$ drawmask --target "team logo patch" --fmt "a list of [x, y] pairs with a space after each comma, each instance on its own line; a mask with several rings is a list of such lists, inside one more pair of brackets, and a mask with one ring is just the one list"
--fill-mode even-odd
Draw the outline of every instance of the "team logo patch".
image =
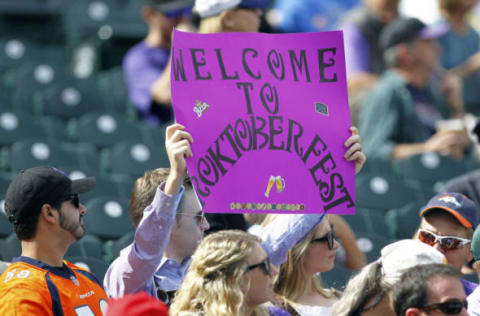
[[453, 204], [458, 207], [461, 207], [461, 204], [457, 201], [455, 197], [447, 194], [442, 196], [437, 200], [444, 202], [444, 203], [448, 203]]

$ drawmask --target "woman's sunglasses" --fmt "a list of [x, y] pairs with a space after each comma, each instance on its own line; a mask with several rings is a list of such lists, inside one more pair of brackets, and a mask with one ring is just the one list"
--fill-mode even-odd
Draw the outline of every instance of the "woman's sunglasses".
[[327, 242], [327, 243], [329, 250], [332, 250], [334, 247], [334, 240], [335, 238], [333, 225], [331, 225], [331, 230], [324, 235], [324, 236], [311, 240], [311, 243], [323, 242]]
[[267, 276], [270, 276], [271, 272], [271, 265], [269, 257], [267, 256], [264, 260], [259, 263], [248, 266], [246, 272], [248, 272], [260, 266]]
[[424, 243], [429, 244], [427, 245], [433, 246], [437, 243], [439, 243], [440, 247], [445, 251], [458, 249], [471, 242], [471, 240], [455, 236], [439, 236], [433, 233], [426, 230], [420, 229], [418, 235], [419, 240]]
[[467, 309], [468, 305], [467, 301], [461, 301], [456, 299], [452, 299], [441, 303], [435, 303], [423, 306], [420, 309], [425, 311], [438, 310], [446, 314], [451, 315], [456, 315], [460, 313], [462, 313], [461, 312], [463, 308]]

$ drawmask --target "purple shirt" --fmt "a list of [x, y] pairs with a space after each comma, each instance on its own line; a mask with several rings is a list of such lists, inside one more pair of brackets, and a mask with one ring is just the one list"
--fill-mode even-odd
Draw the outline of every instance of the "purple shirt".
[[[163, 257], [169, 238], [177, 209], [184, 191], [183, 186], [176, 196], [168, 196], [162, 191], [163, 183], [157, 189], [155, 196], [151, 204], [144, 211], [143, 217], [137, 228], [133, 243], [121, 251], [119, 256], [109, 267], [104, 278], [104, 287], [109, 297], [119, 297], [128, 294], [144, 291], [153, 297], [157, 297], [156, 282], [159, 288], [165, 291], [177, 290], [182, 282], [191, 259], [189, 258], [180, 264], [174, 260]], [[261, 231], [262, 245], [273, 264], [277, 266], [286, 261], [288, 251], [301, 240], [324, 219], [324, 214], [296, 214], [278, 217]]]
[[369, 67], [370, 54], [369, 50], [369, 46], [365, 38], [362, 34], [359, 28], [353, 23], [349, 23], [342, 26], [342, 28], [344, 39], [345, 51], [346, 65], [347, 75], [350, 75], [362, 72], [370, 72]]
[[172, 109], [156, 104], [152, 99], [150, 89], [153, 83], [160, 77], [168, 63], [169, 55], [169, 50], [164, 48], [149, 47], [146, 42], [142, 41], [131, 48], [127, 53], [123, 61], [123, 67], [126, 81], [128, 88], [129, 99], [134, 104], [142, 118], [146, 121], [153, 124], [161, 122], [168, 122], [171, 118]]

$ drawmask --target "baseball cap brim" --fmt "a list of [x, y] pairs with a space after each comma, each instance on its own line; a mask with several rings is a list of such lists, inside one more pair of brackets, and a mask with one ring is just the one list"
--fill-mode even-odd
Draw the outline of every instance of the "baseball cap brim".
[[193, 7], [194, 3], [194, 0], [186, 0], [172, 1], [168, 3], [156, 3], [156, 1], [151, 0], [150, 2], [149, 0], [149, 5], [157, 11], [167, 13], [173, 11], [180, 10]]
[[271, 0], [242, 0], [240, 4], [240, 5], [244, 7], [253, 8], [264, 9], [270, 4]]
[[87, 178], [75, 179], [77, 180], [72, 180], [71, 189], [71, 193], [74, 194], [81, 194], [89, 192], [90, 190], [94, 188], [96, 182], [94, 177], [85, 177]]
[[472, 224], [463, 216], [461, 214], [454, 210], [450, 208], [443, 206], [433, 206], [435, 207], [430, 207], [425, 209], [420, 212], [420, 216], [425, 216], [427, 212], [428, 212], [435, 209], [440, 209], [445, 211], [449, 213], [455, 217], [459, 222], [460, 224], [466, 228], [473, 228]]

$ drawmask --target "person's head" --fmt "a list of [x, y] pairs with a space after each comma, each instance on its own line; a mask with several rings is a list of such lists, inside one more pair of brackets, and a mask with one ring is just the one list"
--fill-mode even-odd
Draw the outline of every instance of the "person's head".
[[433, 197], [421, 211], [420, 215], [422, 218], [417, 235], [419, 240], [429, 245], [434, 247], [445, 255], [449, 263], [458, 270], [473, 258], [470, 250], [470, 244], [473, 232], [478, 223], [477, 214], [477, 209], [474, 203], [462, 194], [454, 193], [440, 193]]
[[277, 272], [276, 268], [269, 262], [267, 255], [261, 246], [259, 238], [239, 230], [225, 230], [208, 235], [200, 244], [194, 254], [190, 267], [180, 288], [177, 292], [170, 309], [173, 316], [183, 311], [222, 316], [239, 315], [246, 310], [252, 311], [261, 304], [273, 299], [273, 278]]
[[410, 268], [417, 265], [422, 265], [434, 263], [446, 263], [445, 256], [435, 249], [416, 240], [408, 240], [401, 240], [388, 245], [382, 249], [380, 258], [375, 262], [373, 262], [363, 268], [359, 273], [349, 280], [343, 295], [341, 299], [332, 306], [332, 315], [343, 316], [351, 315], [372, 309], [374, 309], [377, 305], [385, 296], [389, 297], [393, 285], [398, 282], [402, 274]]
[[83, 178], [72, 181], [63, 171], [52, 167], [40, 166], [21, 171], [10, 184], [6, 192], [5, 205], [5, 211], [9, 219], [13, 223], [15, 232], [19, 240], [30, 240], [36, 237], [39, 221], [48, 225], [50, 231], [65, 234], [65, 238], [76, 240], [80, 239], [85, 233], [82, 217], [87, 211], [84, 205], [80, 203], [78, 195], [90, 191], [95, 185], [95, 178]]
[[384, 52], [384, 57], [386, 65], [390, 68], [399, 68], [406, 71], [419, 70], [431, 74], [437, 67], [439, 55], [439, 49], [435, 39], [443, 34], [447, 31], [447, 26], [443, 24], [434, 27], [426, 25], [418, 19], [414, 18], [399, 18], [391, 23], [382, 30], [379, 41], [379, 45]]
[[378, 18], [378, 19], [384, 23], [389, 23], [398, 17], [398, 11], [400, 0], [364, 0], [366, 5]]
[[[287, 261], [280, 266], [278, 275], [275, 281], [274, 289], [276, 293], [289, 300], [295, 302], [304, 292], [308, 286], [307, 282], [312, 282], [312, 287], [319, 293], [327, 298], [333, 298], [338, 294], [336, 291], [323, 288], [319, 279], [316, 273], [330, 271], [334, 268], [335, 253], [338, 248], [338, 244], [334, 237], [333, 231], [334, 227], [330, 225], [327, 217], [318, 225], [302, 240], [287, 253]], [[284, 217], [288, 215], [280, 214], [268, 215], [264, 225], [267, 225], [274, 219], [280, 216]]]
[[260, 25], [262, 12], [272, 0], [196, 0], [194, 10], [201, 18], [199, 29], [199, 33], [237, 32], [258, 32]]
[[470, 247], [474, 261], [473, 266], [474, 270], [476, 271], [479, 276], [480, 274], [480, 229], [478, 226], [475, 230], [472, 238], [471, 247]]
[[466, 296], [460, 279], [461, 273], [449, 265], [432, 264], [414, 267], [406, 271], [402, 276], [400, 280], [394, 287], [392, 297], [395, 312], [397, 316], [405, 316], [430, 315], [434, 316], [447, 315], [468, 315], [466, 307]]
[[478, 0], [439, 0], [439, 4], [440, 12], [447, 17], [453, 15], [465, 15], [477, 4]]
[[148, 0], [142, 11], [142, 15], [149, 27], [149, 32], [161, 35], [163, 46], [168, 47], [171, 43], [171, 34], [173, 27], [175, 27], [187, 17], [191, 15], [191, 11], [194, 1], [195, 0]]
[[[185, 191], [178, 207], [175, 220], [170, 237], [170, 243], [177, 248], [181, 258], [186, 258], [191, 255], [203, 237], [204, 230], [208, 230], [209, 226], [207, 221], [204, 216], [195, 194], [189, 177], [186, 176], [183, 183]], [[155, 170], [145, 172], [144, 176], [137, 179], [134, 185], [130, 200], [130, 216], [135, 226], [138, 226], [143, 216], [144, 211], [152, 202], [158, 187], [162, 182], [166, 181], [170, 172], [169, 168], [159, 168]]]
[[113, 298], [109, 300], [108, 305], [105, 316], [168, 316], [168, 307], [162, 302], [157, 299], [152, 297], [144, 292], [140, 292], [133, 294], [128, 294], [120, 298], [113, 299]]

